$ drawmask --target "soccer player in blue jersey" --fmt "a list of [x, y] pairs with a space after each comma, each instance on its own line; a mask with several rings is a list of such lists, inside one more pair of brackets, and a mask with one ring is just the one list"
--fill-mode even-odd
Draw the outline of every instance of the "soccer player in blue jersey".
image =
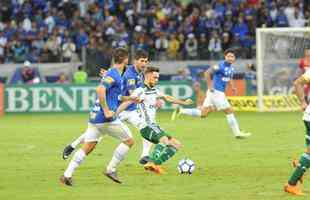
[[[211, 67], [207, 70], [205, 74], [208, 88], [206, 97], [203, 104], [200, 108], [189, 109], [177, 108], [171, 117], [173, 121], [178, 115], [182, 114], [201, 117], [206, 117], [211, 112], [218, 110], [222, 110], [226, 115], [227, 120], [230, 127], [236, 139], [240, 139], [248, 137], [252, 134], [246, 133], [240, 131], [238, 123], [233, 112], [233, 110], [226, 97], [225, 92], [226, 87], [228, 83], [232, 84], [233, 91], [236, 91], [236, 88], [234, 87], [232, 78], [233, 78], [234, 69], [232, 66], [236, 59], [234, 51], [231, 49], [227, 49], [224, 53], [224, 59], [226, 60], [220, 61], [218, 65]], [[211, 79], [211, 75], [213, 75], [213, 80]]]
[[[133, 65], [129, 65], [126, 70], [123, 76], [123, 88], [122, 94], [123, 96], [121, 100], [126, 101], [133, 92], [136, 89], [143, 86], [143, 72], [145, 67], [148, 63], [148, 54], [143, 50], [137, 50], [135, 54]], [[121, 121], [125, 121], [132, 125], [140, 131], [144, 126], [145, 122], [140, 113], [137, 109], [137, 104], [133, 103], [126, 108], [126, 110], [120, 113], [119, 117]], [[146, 164], [148, 160], [150, 150], [153, 144], [147, 140], [143, 138], [143, 149], [141, 154], [139, 164]]]
[[128, 50], [121, 48], [115, 50], [113, 57], [114, 59], [114, 66], [108, 70], [97, 89], [97, 99], [90, 113], [88, 127], [85, 133], [84, 144], [74, 155], [63, 175], [60, 179], [61, 183], [69, 186], [73, 186], [72, 176], [76, 168], [82, 163], [86, 156], [92, 152], [101, 136], [107, 134], [121, 141], [121, 142], [115, 150], [113, 156], [106, 169], [105, 175], [117, 183], [121, 183], [117, 175], [116, 169], [119, 164], [123, 160], [134, 143], [131, 133], [127, 126], [122, 123], [119, 119], [114, 116], [120, 103], [120, 98], [122, 91], [122, 79], [121, 75], [123, 72], [125, 67], [128, 63]]
[[[142, 50], [137, 50], [135, 54], [134, 60], [132, 65], [127, 66], [125, 71], [122, 76], [123, 79], [122, 84], [122, 100], [127, 101], [126, 97], [129, 97], [133, 91], [137, 88], [141, 87], [143, 84], [143, 76], [142, 71], [143, 73], [145, 67], [148, 62], [148, 53]], [[132, 125], [136, 128], [140, 130], [143, 126], [143, 120], [138, 112], [136, 104], [132, 103], [134, 104], [129, 105], [126, 110], [120, 113], [119, 117], [121, 121], [125, 121]], [[70, 145], [66, 146], [63, 152], [63, 159], [67, 159], [68, 157], [74, 150], [78, 145], [84, 142], [85, 134], [83, 134], [73, 141]], [[140, 158], [140, 163], [143, 164], [147, 163], [149, 153], [152, 146], [152, 143], [143, 138], [143, 149]]]

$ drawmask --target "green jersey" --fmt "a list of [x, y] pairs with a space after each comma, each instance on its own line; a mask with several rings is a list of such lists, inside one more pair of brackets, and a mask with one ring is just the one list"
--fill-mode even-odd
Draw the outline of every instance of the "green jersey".
[[156, 123], [156, 109], [157, 111], [156, 105], [157, 99], [162, 97], [163, 95], [158, 89], [154, 87], [152, 88], [145, 86], [137, 89], [133, 92], [132, 96], [138, 97], [142, 100], [144, 100], [142, 102], [138, 104], [138, 108], [144, 121], [148, 124], [152, 124]]

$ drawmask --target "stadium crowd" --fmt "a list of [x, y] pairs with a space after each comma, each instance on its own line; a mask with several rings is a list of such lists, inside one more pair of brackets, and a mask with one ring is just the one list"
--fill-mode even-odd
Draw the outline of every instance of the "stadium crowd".
[[187, 4], [182, 1], [172, 0], [47, 0], [1, 0], [0, 7], [0, 63], [8, 63], [13, 62], [20, 63], [26, 60], [33, 62], [66, 62], [80, 60], [83, 47], [86, 47], [87, 57], [93, 59], [108, 62], [111, 53], [111, 49], [117, 46], [132, 46], [148, 50], [151, 59], [165, 60], [220, 59], [224, 50], [230, 47], [240, 48], [240, 57], [245, 58], [253, 58], [255, 47], [255, 27], [302, 27], [310, 25], [310, 2], [305, 0], [194, 0]]

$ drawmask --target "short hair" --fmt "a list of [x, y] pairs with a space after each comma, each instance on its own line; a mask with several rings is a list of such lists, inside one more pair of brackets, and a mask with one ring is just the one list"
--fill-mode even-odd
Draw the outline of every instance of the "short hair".
[[141, 58], [148, 58], [149, 57], [148, 53], [144, 50], [140, 49], [138, 49], [135, 53], [134, 59], [137, 60]]
[[116, 48], [114, 51], [113, 56], [114, 62], [118, 64], [122, 63], [125, 59], [129, 57], [128, 54], [128, 50], [124, 48]]
[[224, 51], [224, 56], [225, 56], [229, 53], [231, 53], [235, 55], [235, 49], [229, 48]]
[[154, 72], [159, 72], [160, 71], [158, 67], [148, 66], [145, 71], [144, 73], [146, 74]]

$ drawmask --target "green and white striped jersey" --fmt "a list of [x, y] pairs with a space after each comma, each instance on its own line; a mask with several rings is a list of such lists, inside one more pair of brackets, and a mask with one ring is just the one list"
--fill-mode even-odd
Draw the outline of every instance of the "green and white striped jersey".
[[138, 104], [138, 108], [144, 121], [148, 124], [156, 123], [156, 109], [157, 111], [156, 105], [157, 99], [162, 97], [163, 95], [156, 87], [150, 88], [146, 86], [138, 88], [132, 93], [132, 96], [137, 97], [144, 101]]

